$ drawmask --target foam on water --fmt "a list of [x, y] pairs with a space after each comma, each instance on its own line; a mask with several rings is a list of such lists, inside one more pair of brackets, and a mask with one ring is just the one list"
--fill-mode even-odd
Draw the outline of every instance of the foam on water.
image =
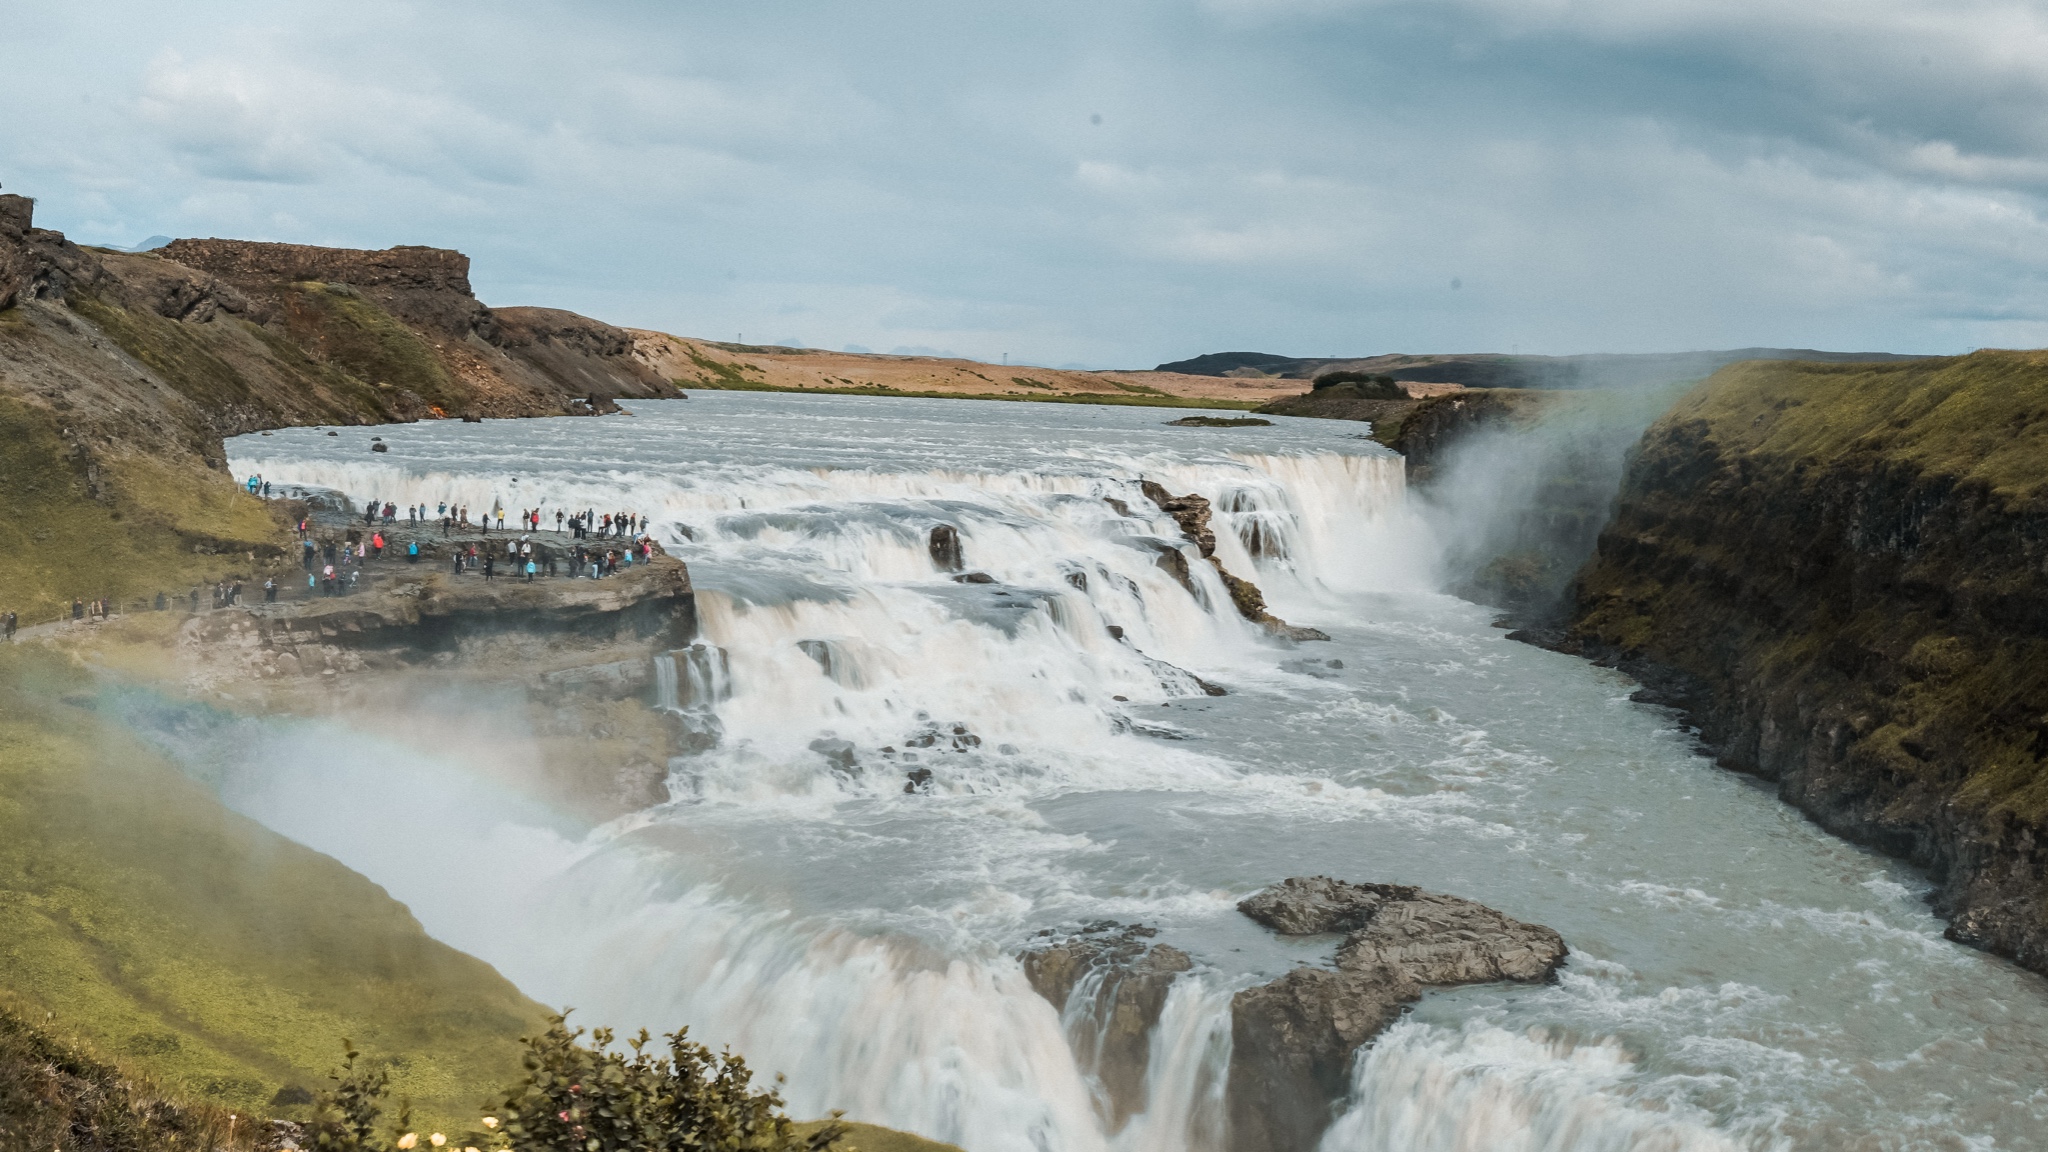
[[[703, 393], [688, 401], [638, 404], [636, 417], [382, 427], [389, 453], [369, 455], [366, 430], [287, 430], [230, 444], [235, 471], [392, 502], [638, 512], [692, 569], [704, 634], [656, 662], [654, 699], [720, 743], [673, 763], [672, 803], [584, 835], [502, 793], [444, 748], [294, 720], [185, 747], [234, 806], [383, 883], [443, 939], [489, 960], [543, 1002], [577, 1005], [588, 1023], [679, 1027], [788, 1077], [792, 1110], [893, 1124], [983, 1152], [1220, 1150], [1233, 991], [1329, 953], [1329, 942], [1277, 940], [1233, 911], [1237, 897], [1286, 875], [1320, 872], [1451, 890], [1562, 930], [1575, 952], [1559, 985], [1436, 993], [1362, 1057], [1324, 1149], [1619, 1149], [2041, 1147], [2048, 1128], [2048, 999], [2037, 980], [1943, 941], [1910, 872], [1828, 837], [1705, 759], [1611, 672], [1503, 641], [1482, 609], [1439, 595], [1436, 533], [1405, 501], [1400, 463], [1343, 423], [1281, 420], [1273, 428], [1177, 429], [1154, 410]], [[1058, 1012], [1028, 988], [1013, 952], [1039, 928], [1105, 917], [1156, 925], [1199, 966], [1173, 988], [1153, 1043], [1145, 1110], [1113, 1133]], [[1334, 642], [1287, 648], [1236, 615], [1221, 581], [1141, 492], [1144, 480], [1212, 501], [1218, 558], [1293, 622], [1326, 628]], [[952, 524], [983, 584], [959, 584], [932, 566], [927, 533]], [[1192, 588], [1160, 566], [1166, 549], [1184, 551]], [[914, 767], [934, 771], [928, 794], [904, 794]]]

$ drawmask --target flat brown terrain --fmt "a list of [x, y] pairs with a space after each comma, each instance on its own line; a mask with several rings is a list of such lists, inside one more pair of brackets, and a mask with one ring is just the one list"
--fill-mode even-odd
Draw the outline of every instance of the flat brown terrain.
[[737, 389], [869, 390], [1026, 398], [1036, 396], [1162, 397], [1251, 407], [1307, 390], [1306, 380], [1242, 379], [1149, 371], [1072, 371], [1019, 365], [1003, 366], [963, 359], [856, 353], [737, 344], [682, 337], [654, 331], [628, 329], [635, 341], [634, 356], [662, 377], [690, 388]]

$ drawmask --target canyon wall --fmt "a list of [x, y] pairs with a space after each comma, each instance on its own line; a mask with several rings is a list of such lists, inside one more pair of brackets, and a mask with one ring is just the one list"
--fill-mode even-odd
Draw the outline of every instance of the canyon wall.
[[2048, 352], [1983, 351], [1964, 357], [1880, 365], [1746, 362], [1718, 372], [1651, 427], [1631, 457], [1615, 512], [1578, 581], [1575, 614], [1553, 643], [1629, 667], [1647, 682], [1646, 697], [1683, 708], [1724, 765], [1774, 781], [1781, 796], [1833, 831], [1929, 868], [1950, 936], [2048, 973]]

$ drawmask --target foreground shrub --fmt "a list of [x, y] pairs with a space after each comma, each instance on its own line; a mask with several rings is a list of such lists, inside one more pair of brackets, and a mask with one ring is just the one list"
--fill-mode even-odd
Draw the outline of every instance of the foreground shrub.
[[477, 1144], [497, 1152], [824, 1152], [838, 1145], [846, 1130], [835, 1122], [801, 1134], [784, 1113], [779, 1091], [755, 1089], [745, 1059], [688, 1040], [686, 1028], [663, 1037], [665, 1052], [644, 1029], [619, 1051], [611, 1029], [570, 1029], [565, 1014], [552, 1016], [545, 1032], [524, 1039], [526, 1073], [479, 1122], [480, 1130], [457, 1142], [438, 1132], [424, 1137], [410, 1130], [409, 1109], [402, 1104], [394, 1123], [382, 1124], [389, 1084], [387, 1072], [357, 1067], [358, 1055], [350, 1045], [333, 1089], [321, 1095], [308, 1138], [316, 1152], [412, 1152], [425, 1142], [428, 1152], [455, 1143], [455, 1152], [480, 1152]]

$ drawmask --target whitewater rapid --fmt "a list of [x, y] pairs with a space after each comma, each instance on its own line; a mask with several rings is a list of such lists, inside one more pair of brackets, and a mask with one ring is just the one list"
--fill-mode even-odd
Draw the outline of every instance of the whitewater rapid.
[[[1942, 940], [1912, 872], [1817, 832], [1759, 788], [1713, 767], [1617, 674], [1506, 641], [1483, 609], [1437, 593], [1446, 528], [1404, 490], [1401, 462], [1345, 423], [1281, 420], [1270, 428], [1176, 428], [1151, 409], [707, 393], [614, 417], [377, 428], [390, 452], [370, 455], [367, 429], [294, 429], [230, 442], [235, 472], [379, 500], [644, 513], [698, 587], [702, 636], [659, 668], [661, 702], [698, 713], [720, 743], [672, 762], [672, 803], [590, 831], [468, 772], [457, 758], [335, 721], [272, 720], [238, 726], [199, 752], [231, 805], [383, 883], [438, 937], [489, 960], [528, 993], [593, 1023], [691, 1029], [786, 1077], [794, 1114], [834, 1110], [988, 1152], [1219, 1149], [1232, 991], [1327, 956], [1327, 942], [1281, 942], [1234, 912], [1237, 898], [1286, 875], [1322, 873], [1451, 891], [1562, 931], [1574, 953], [1559, 985], [1435, 993], [1363, 1055], [1323, 1149], [2042, 1148], [2048, 1127], [2048, 998], [2039, 979]], [[1103, 918], [1149, 923], [1196, 959], [1155, 1032], [1145, 1112], [1109, 1132], [1073, 1026], [1027, 986], [1013, 953], [1038, 929]], [[1236, 615], [1221, 580], [1142, 493], [1145, 480], [1211, 500], [1222, 566], [1259, 584], [1276, 613], [1334, 638], [1288, 646]], [[934, 569], [929, 529], [956, 526], [975, 585]], [[1187, 588], [1158, 559], [1173, 547], [1194, 559]], [[928, 792], [903, 791], [914, 768], [933, 772]]]

